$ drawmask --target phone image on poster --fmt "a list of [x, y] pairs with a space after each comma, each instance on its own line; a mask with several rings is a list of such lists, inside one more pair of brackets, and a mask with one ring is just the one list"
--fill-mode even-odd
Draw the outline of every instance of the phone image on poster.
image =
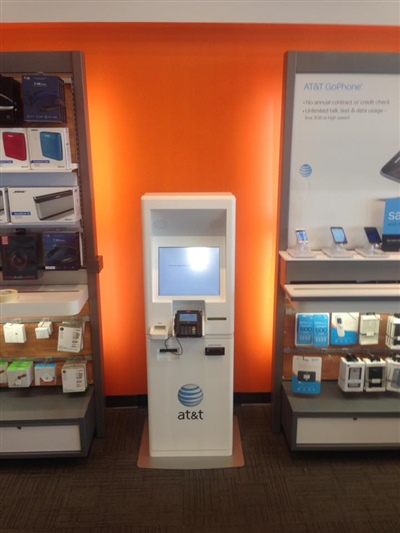
[[400, 150], [381, 168], [381, 175], [392, 180], [400, 182]]

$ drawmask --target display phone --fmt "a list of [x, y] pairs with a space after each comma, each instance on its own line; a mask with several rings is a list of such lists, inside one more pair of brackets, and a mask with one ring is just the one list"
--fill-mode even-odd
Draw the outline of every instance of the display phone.
[[335, 244], [347, 244], [348, 242], [343, 227], [339, 227], [335, 226], [330, 228], [333, 239]]
[[297, 242], [299, 244], [307, 244], [308, 242], [308, 238], [307, 233], [305, 229], [297, 229], [295, 230]]
[[175, 315], [174, 329], [176, 337], [202, 337], [202, 312], [195, 310], [178, 310]]
[[400, 150], [382, 167], [381, 171], [381, 175], [387, 178], [391, 179], [395, 181], [400, 181]]
[[369, 243], [378, 245], [382, 243], [382, 240], [376, 227], [364, 227], [364, 230], [366, 234]]

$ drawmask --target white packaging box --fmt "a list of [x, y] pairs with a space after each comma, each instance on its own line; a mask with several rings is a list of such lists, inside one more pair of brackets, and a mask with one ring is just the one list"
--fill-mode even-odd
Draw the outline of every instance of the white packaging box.
[[30, 386], [33, 380], [33, 361], [15, 361], [11, 363], [7, 369], [7, 374], [8, 386], [11, 388], [26, 388]]
[[78, 353], [82, 350], [83, 346], [84, 336], [84, 322], [80, 325], [68, 324], [63, 324], [59, 327], [57, 351], [67, 352]]
[[26, 128], [0, 128], [0, 168], [6, 171], [21, 170], [30, 170], [30, 165], [29, 148]]
[[10, 221], [9, 208], [8, 196], [8, 192], [7, 188], [0, 188], [0, 223], [6, 223]]
[[42, 223], [47, 224], [52, 222], [57, 223], [67, 223], [79, 221], [81, 217], [79, 187], [42, 187], [38, 188], [22, 187], [8, 189], [8, 196], [11, 222], [17, 224], [36, 223]]
[[393, 392], [400, 393], [400, 356], [395, 355], [386, 359], [386, 390]]
[[40, 386], [50, 386], [55, 385], [57, 380], [56, 375], [56, 367], [57, 367], [56, 363], [39, 363], [34, 366], [35, 385]]
[[4, 339], [5, 343], [24, 343], [27, 341], [25, 324], [15, 323], [6, 323], [3, 327]]
[[47, 128], [27, 128], [27, 134], [31, 169], [68, 170], [72, 169], [70, 141], [68, 128], [57, 128], [49, 127]]
[[379, 357], [372, 357], [368, 358], [363, 358], [365, 365], [365, 377], [364, 390], [367, 392], [381, 392], [385, 391], [386, 387], [386, 364], [385, 360]]
[[379, 332], [381, 316], [380, 314], [368, 314], [360, 316], [359, 333], [359, 345], [371, 345], [379, 343]]
[[353, 356], [351, 360], [345, 357], [341, 357], [339, 371], [338, 386], [345, 392], [363, 392], [364, 388], [365, 372], [365, 363], [360, 358]]
[[7, 374], [8, 362], [4, 361], [0, 361], [0, 384], [5, 384], [8, 382], [7, 379]]
[[86, 362], [82, 361], [77, 362], [67, 362], [63, 365], [61, 373], [62, 377], [62, 385], [64, 393], [83, 392], [87, 389], [87, 373]]

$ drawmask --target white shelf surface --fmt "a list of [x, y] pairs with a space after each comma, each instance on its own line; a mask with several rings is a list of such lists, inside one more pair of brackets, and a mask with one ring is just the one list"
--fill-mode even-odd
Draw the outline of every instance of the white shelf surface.
[[70, 167], [62, 169], [52, 168], [39, 168], [35, 169], [11, 168], [5, 167], [7, 166], [0, 167], [0, 174], [29, 174], [52, 173], [68, 173], [72, 172], [78, 168], [78, 163], [72, 163]]
[[385, 256], [373, 255], [366, 257], [358, 253], [354, 250], [348, 250], [352, 253], [351, 257], [345, 257], [341, 258], [335, 257], [330, 257], [325, 254], [319, 250], [312, 250], [312, 254], [315, 254], [315, 257], [303, 257], [305, 258], [291, 256], [287, 251], [280, 251], [279, 253], [282, 258], [286, 261], [296, 262], [297, 261], [329, 261], [352, 262], [356, 261], [363, 262], [367, 262], [374, 261], [378, 262], [387, 261], [399, 261], [399, 270], [400, 268], [400, 252], [387, 252]]
[[18, 290], [18, 299], [12, 302], [0, 303], [0, 318], [46, 317], [47, 316], [72, 316], [79, 313], [88, 299], [88, 289], [87, 285], [42, 285], [40, 286], [21, 287], [15, 286], [6, 288], [12, 288]]
[[325, 311], [328, 305], [330, 310], [336, 311], [343, 311], [350, 310], [355, 311], [396, 312], [400, 312], [400, 284], [394, 283], [368, 284], [370, 283], [358, 284], [294, 284], [284, 285], [284, 289], [286, 294], [296, 309], [303, 312]]

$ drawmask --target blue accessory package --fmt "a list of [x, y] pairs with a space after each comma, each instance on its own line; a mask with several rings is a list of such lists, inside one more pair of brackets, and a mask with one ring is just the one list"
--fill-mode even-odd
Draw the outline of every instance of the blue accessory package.
[[311, 313], [297, 313], [296, 316], [295, 344], [297, 346], [313, 346], [314, 317], [315, 316]]
[[329, 346], [329, 329], [330, 317], [329, 313], [322, 313], [318, 314], [314, 314], [313, 319], [313, 343], [314, 347], [324, 348]]
[[62, 141], [60, 133], [56, 132], [46, 131], [40, 131], [40, 144], [42, 153], [44, 157], [58, 161], [62, 161], [63, 155]]
[[386, 199], [385, 208], [383, 229], [382, 238], [382, 251], [400, 251], [400, 197], [394, 198]]
[[352, 313], [332, 313], [331, 318], [331, 338], [330, 340], [332, 345], [343, 346], [353, 345], [358, 344], [359, 330], [359, 312], [354, 312]]
[[320, 394], [321, 390], [322, 357], [314, 357], [300, 356], [294, 355], [292, 362], [292, 393], [312, 395]]

